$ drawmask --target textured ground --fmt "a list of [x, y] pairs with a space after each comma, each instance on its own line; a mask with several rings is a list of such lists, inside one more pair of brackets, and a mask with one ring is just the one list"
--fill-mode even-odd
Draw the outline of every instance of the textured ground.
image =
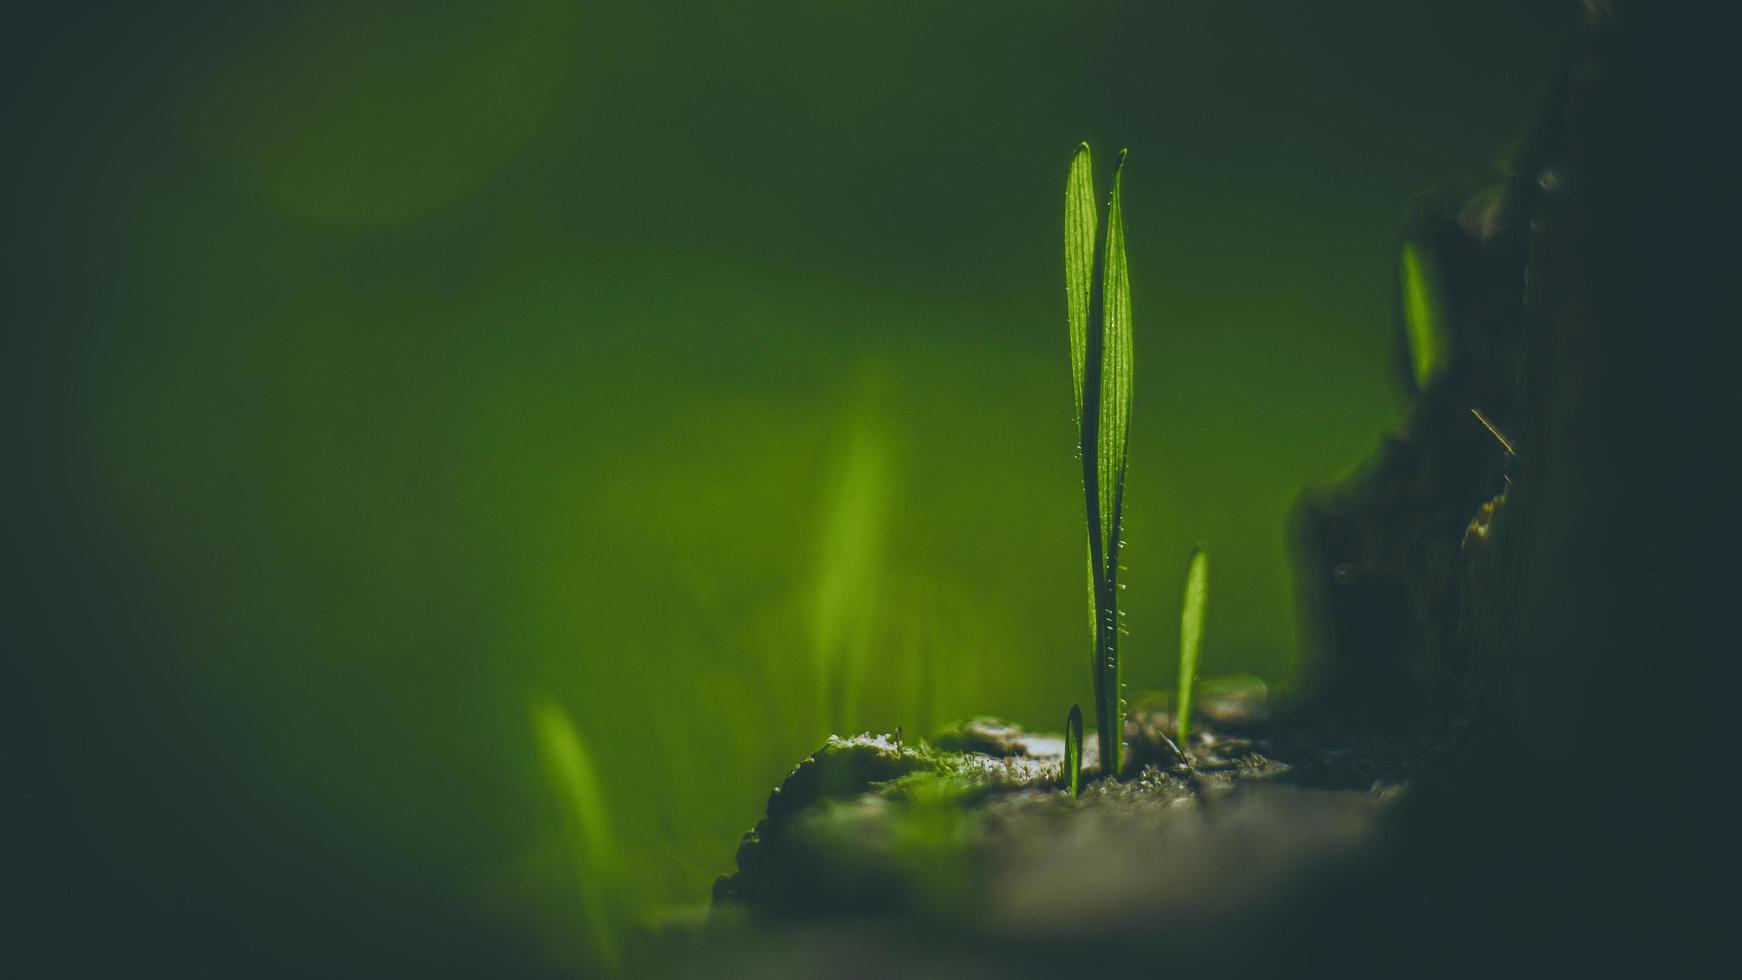
[[1025, 950], [1042, 960], [1135, 935], [1150, 944], [1171, 934], [1204, 936], [1243, 928], [1271, 899], [1349, 862], [1361, 862], [1427, 752], [1286, 730], [1262, 721], [1250, 698], [1234, 697], [1209, 705], [1213, 726], [1196, 731], [1182, 754], [1166, 736], [1172, 720], [1165, 712], [1134, 711], [1126, 730], [1130, 757], [1122, 780], [1103, 780], [1091, 769], [1079, 799], [1061, 789], [1063, 741], [982, 718], [945, 731], [929, 744], [899, 743], [890, 735], [832, 739], [793, 771], [771, 797], [767, 817], [743, 839], [736, 870], [715, 886], [716, 919], [741, 917], [762, 925], [856, 930], [868, 923], [918, 925], [929, 958], [943, 948]]

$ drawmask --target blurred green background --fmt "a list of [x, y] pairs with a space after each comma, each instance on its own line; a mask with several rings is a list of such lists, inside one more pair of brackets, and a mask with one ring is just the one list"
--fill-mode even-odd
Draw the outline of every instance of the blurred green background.
[[[1169, 687], [1185, 558], [1198, 538], [1216, 553], [1204, 671], [1286, 679], [1296, 660], [1283, 521], [1298, 487], [1353, 465], [1403, 408], [1392, 347], [1399, 218], [1417, 190], [1488, 179], [1527, 117], [1566, 3], [1475, 2], [679, 4], [504, 3], [66, 6], [11, 17], [5, 49], [6, 451], [10, 721], [39, 939], [59, 954], [220, 963], [245, 951], [422, 972], [598, 962], [590, 915], [619, 931], [694, 914], [780, 775], [831, 730], [907, 730], [982, 711], [1057, 728], [1071, 702], [1089, 703], [1080, 511], [1061, 287], [1061, 206], [1068, 153], [1086, 138], [1103, 166], [1127, 145], [1126, 210], [1137, 326], [1137, 391], [1128, 504], [1126, 680], [1135, 687]], [[575, 802], [589, 768], [598, 805]]]

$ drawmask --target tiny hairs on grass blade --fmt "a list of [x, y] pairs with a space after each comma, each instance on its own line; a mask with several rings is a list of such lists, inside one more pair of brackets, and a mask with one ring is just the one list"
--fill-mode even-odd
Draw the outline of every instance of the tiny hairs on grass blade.
[[1206, 546], [1200, 541], [1190, 555], [1182, 605], [1176, 719], [1176, 733], [1179, 749], [1185, 750], [1189, 733], [1201, 656], [1207, 600], [1209, 555]]

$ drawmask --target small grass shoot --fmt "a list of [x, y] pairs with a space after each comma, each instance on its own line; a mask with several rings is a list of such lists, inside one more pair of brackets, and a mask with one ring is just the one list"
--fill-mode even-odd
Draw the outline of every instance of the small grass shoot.
[[1067, 790], [1073, 799], [1079, 798], [1082, 760], [1083, 726], [1082, 714], [1078, 705], [1073, 704], [1068, 715], [1065, 737], [1065, 750], [1063, 772]]
[[1206, 546], [1201, 542], [1194, 547], [1189, 560], [1181, 616], [1178, 686], [1176, 700], [1176, 733], [1178, 746], [1183, 752], [1186, 748], [1194, 702], [1200, 663], [1207, 601], [1209, 555]]
[[1426, 243], [1411, 240], [1405, 243], [1400, 258], [1400, 276], [1403, 317], [1413, 376], [1418, 390], [1425, 391], [1443, 374], [1451, 355], [1451, 340], [1445, 312], [1446, 306], [1440, 270], [1432, 250]]
[[879, 609], [884, 524], [888, 506], [889, 484], [886, 447], [869, 420], [860, 416], [842, 441], [842, 452], [817, 535], [816, 586], [812, 618], [812, 643], [815, 654], [822, 729], [840, 732], [855, 732]]
[[605, 804], [589, 751], [564, 710], [551, 699], [537, 698], [529, 704], [529, 714], [546, 780], [560, 804], [576, 868], [576, 879], [588, 928], [589, 948], [597, 965], [613, 971], [619, 963], [619, 947], [614, 914], [612, 881], [615, 876], [614, 859], [616, 848], [607, 818]]
[[1090, 148], [1084, 142], [1074, 153], [1067, 180], [1064, 236], [1067, 312], [1088, 540], [1088, 594], [1097, 734], [1102, 774], [1116, 777], [1120, 771], [1123, 725], [1118, 642], [1120, 623], [1117, 601], [1123, 496], [1132, 399], [1132, 312], [1121, 208], [1121, 181], [1126, 152], [1121, 152], [1113, 175], [1104, 240], [1097, 238], [1098, 217]]

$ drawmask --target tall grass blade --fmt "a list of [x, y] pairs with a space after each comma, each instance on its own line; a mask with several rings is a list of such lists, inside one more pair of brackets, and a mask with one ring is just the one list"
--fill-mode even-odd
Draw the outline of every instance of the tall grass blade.
[[1108, 216], [1102, 288], [1103, 318], [1099, 440], [1097, 455], [1102, 547], [1109, 581], [1115, 577], [1132, 400], [1132, 314], [1121, 206], [1122, 172], [1127, 152], [1122, 151], [1114, 175]]
[[1126, 154], [1122, 151], [1114, 174], [1104, 246], [1096, 250], [1096, 212], [1089, 148], [1083, 143], [1075, 152], [1067, 181], [1065, 242], [1067, 303], [1088, 541], [1089, 587], [1096, 722], [1103, 774], [1119, 774], [1123, 731], [1118, 652], [1117, 570], [1133, 374], [1130, 295], [1122, 217], [1122, 172]]
[[[1097, 254], [1098, 211], [1095, 198], [1091, 150], [1086, 142], [1080, 144], [1073, 155], [1067, 179], [1064, 242], [1067, 310], [1072, 371], [1074, 421], [1079, 433], [1079, 452], [1087, 482], [1094, 469], [1094, 430], [1099, 420], [1092, 415], [1085, 419], [1085, 387], [1097, 384], [1085, 375], [1090, 370], [1089, 351], [1092, 318], [1095, 306], [1094, 286]], [[1099, 555], [1091, 540], [1086, 557], [1089, 570], [1086, 595], [1091, 651], [1097, 650], [1097, 591]], [[1085, 482], [1085, 492], [1092, 497], [1096, 493], [1092, 483]], [[1098, 661], [1098, 655], [1092, 654], [1092, 662]]]
[[600, 965], [613, 970], [619, 961], [619, 947], [610, 897], [613, 893], [615, 847], [600, 786], [587, 746], [562, 708], [549, 699], [538, 698], [529, 703], [529, 714], [546, 780], [561, 806], [576, 867], [577, 882], [593, 954]]
[[1131, 305], [1122, 216], [1122, 174], [1127, 152], [1122, 151], [1115, 169], [1109, 205], [1105, 243], [1099, 261], [1101, 275], [1099, 343], [1091, 343], [1090, 356], [1099, 358], [1093, 405], [1085, 404], [1085, 413], [1093, 411], [1098, 417], [1091, 445], [1095, 461], [1091, 534], [1096, 535], [1097, 592], [1097, 733], [1103, 774], [1116, 777], [1121, 768], [1123, 727], [1118, 637], [1117, 582], [1133, 378]]
[[1209, 558], [1206, 546], [1201, 542], [1194, 547], [1189, 562], [1181, 615], [1180, 649], [1176, 720], [1176, 734], [1180, 749], [1185, 749], [1190, 728], [1201, 655], [1207, 600]]
[[1082, 142], [1073, 155], [1067, 180], [1064, 242], [1067, 308], [1074, 391], [1073, 404], [1077, 426], [1081, 428], [1094, 280], [1096, 238], [1098, 218], [1094, 192], [1090, 147]]

